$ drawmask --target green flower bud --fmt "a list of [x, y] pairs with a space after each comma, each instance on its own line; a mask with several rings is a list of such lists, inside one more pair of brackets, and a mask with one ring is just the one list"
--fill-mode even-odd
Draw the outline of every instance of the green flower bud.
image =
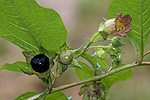
[[62, 51], [58, 57], [59, 64], [60, 63], [64, 65], [70, 65], [71, 64], [73, 60], [73, 56], [71, 52], [68, 50], [64, 51]]
[[116, 48], [118, 48], [122, 46], [124, 44], [120, 41], [122, 40], [117, 36], [113, 38], [111, 42], [113, 47]]
[[101, 33], [102, 38], [103, 36], [103, 40], [107, 40], [107, 38], [109, 34], [105, 32], [103, 32], [104, 33]]
[[113, 60], [112, 65], [114, 66], [122, 64], [121, 63], [121, 59], [117, 58]]

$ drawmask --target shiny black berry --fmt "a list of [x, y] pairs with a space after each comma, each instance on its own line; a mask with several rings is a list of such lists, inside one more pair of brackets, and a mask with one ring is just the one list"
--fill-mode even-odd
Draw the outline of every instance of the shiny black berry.
[[35, 56], [31, 59], [31, 65], [34, 71], [41, 73], [42, 73], [48, 70], [49, 69], [50, 61], [49, 63], [49, 58], [43, 54], [39, 54]]

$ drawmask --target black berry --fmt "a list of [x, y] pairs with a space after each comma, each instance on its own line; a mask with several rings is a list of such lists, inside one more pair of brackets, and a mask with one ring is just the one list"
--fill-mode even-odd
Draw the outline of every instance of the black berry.
[[31, 65], [34, 71], [41, 73], [42, 73], [48, 70], [49, 69], [50, 61], [49, 63], [49, 58], [43, 54], [39, 54], [35, 56], [31, 59]]

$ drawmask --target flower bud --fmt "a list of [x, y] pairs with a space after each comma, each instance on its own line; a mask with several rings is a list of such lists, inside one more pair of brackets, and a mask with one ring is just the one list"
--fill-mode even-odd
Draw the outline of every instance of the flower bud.
[[71, 64], [73, 60], [73, 56], [71, 52], [68, 50], [64, 51], [62, 51], [58, 57], [59, 63], [63, 64], [64, 65], [70, 65]]
[[107, 34], [112, 34], [115, 30], [115, 19], [111, 19], [107, 20], [104, 24], [104, 32], [109, 33]]
[[124, 44], [120, 41], [122, 40], [117, 36], [113, 38], [111, 42], [113, 47], [116, 48], [118, 48], [122, 46]]

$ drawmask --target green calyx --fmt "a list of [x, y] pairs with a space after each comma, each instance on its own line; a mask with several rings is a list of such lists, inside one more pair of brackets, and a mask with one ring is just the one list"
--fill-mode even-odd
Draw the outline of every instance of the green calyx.
[[59, 63], [63, 64], [64, 65], [70, 65], [72, 63], [73, 59], [73, 54], [70, 52], [72, 51], [66, 50], [64, 51], [63, 51], [59, 54], [58, 59]]
[[111, 43], [114, 48], [118, 48], [122, 46], [124, 44], [121, 42], [121, 38], [120, 38], [117, 36], [113, 38], [112, 39]]

